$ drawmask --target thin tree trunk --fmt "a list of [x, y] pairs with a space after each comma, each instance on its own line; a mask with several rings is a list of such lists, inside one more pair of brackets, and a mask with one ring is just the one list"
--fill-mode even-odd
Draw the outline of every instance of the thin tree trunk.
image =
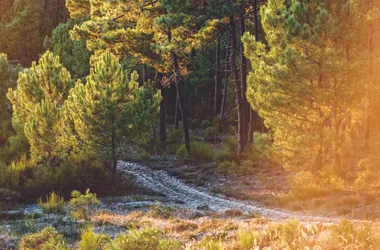
[[[177, 55], [172, 51], [171, 54], [174, 73], [174, 79], [176, 87], [176, 90], [178, 102], [178, 107], [181, 115], [182, 121], [185, 140], [185, 147], [188, 155], [191, 156], [190, 140], [189, 133], [189, 129], [187, 121], [187, 117], [186, 110], [184, 106], [184, 103], [182, 91], [182, 86], [183, 82], [182, 75], [180, 71]], [[171, 43], [172, 35], [170, 30], [169, 30], [167, 36], [168, 34], [168, 42]]]
[[231, 53], [230, 58], [231, 68], [233, 75], [235, 83], [235, 89], [237, 102], [238, 120], [238, 157], [241, 156], [244, 150], [244, 114], [242, 94], [241, 84], [239, 78], [239, 73], [236, 64], [237, 44], [237, 40], [236, 27], [235, 20], [233, 15], [232, 15], [228, 18], [230, 19], [231, 31]]
[[220, 68], [220, 36], [218, 36], [218, 39], [216, 49], [216, 56], [215, 75], [215, 83], [214, 102], [214, 116], [217, 116], [219, 111], [220, 111], [220, 89], [221, 85]]
[[179, 122], [180, 116], [179, 107], [178, 98], [176, 94], [175, 109], [175, 128], [176, 130], [179, 129]]
[[[249, 104], [249, 109], [250, 113], [249, 118], [248, 140], [248, 143], [253, 143], [254, 124], [255, 113], [251, 106]], [[259, 39], [259, 28], [258, 9], [258, 0], [254, 0], [254, 7], [253, 5], [254, 11], [254, 16], [255, 34], [255, 40], [258, 41]]]
[[231, 38], [230, 40], [231, 33], [229, 29], [227, 36], [226, 50], [225, 69], [225, 76], [224, 74], [225, 82], [223, 92], [222, 102], [221, 104], [220, 117], [221, 123], [223, 123], [224, 115], [224, 111], [226, 103], [227, 93], [228, 86], [229, 70], [229, 60], [230, 54]]
[[[364, 130], [364, 149], [367, 150], [369, 149], [370, 132], [371, 122], [370, 106], [371, 101], [369, 96], [367, 96], [368, 102], [365, 107], [365, 111]], [[371, 26], [370, 29], [370, 33], [368, 43], [369, 58], [370, 68], [369, 76], [372, 83], [373, 79], [373, 26]], [[367, 87], [367, 95], [369, 95], [369, 92]]]
[[[315, 171], [318, 171], [322, 169], [323, 159], [323, 146], [324, 142], [323, 129], [323, 116], [320, 104], [318, 104], [318, 113], [320, 118], [319, 133], [319, 145], [317, 154], [315, 162]], [[320, 65], [319, 72], [318, 87], [320, 90], [323, 86], [323, 70], [321, 64]]]
[[161, 150], [159, 150], [165, 154], [166, 150], [166, 91], [164, 86], [160, 85], [162, 99], [160, 103], [160, 144]]
[[[241, 96], [243, 104], [242, 109], [243, 109], [243, 113], [244, 115], [242, 120], [243, 126], [243, 132], [242, 132], [244, 148], [248, 139], [247, 133], [248, 135], [248, 124], [250, 112], [249, 113], [250, 107], [246, 97], [247, 87], [247, 60], [244, 54], [244, 48], [243, 43], [239, 43], [241, 44], [240, 49], [241, 73], [241, 77], [240, 75], [241, 81]], [[245, 8], [244, 3], [241, 7], [240, 16], [241, 23], [240, 24], [241, 32], [241, 36], [244, 34], [246, 29], [245, 24]]]
[[152, 125], [153, 139], [153, 145], [151, 154], [156, 155], [157, 151], [158, 151], [157, 148], [157, 137], [155, 124]]
[[145, 64], [142, 65], [143, 77], [143, 83], [146, 83], [147, 81], [147, 65]]
[[111, 143], [112, 145], [111, 144], [112, 149], [111, 156], [112, 160], [112, 164], [111, 169], [112, 167], [112, 172], [115, 176], [116, 172], [117, 165], [116, 148], [116, 141], [115, 143], [116, 138], [115, 134], [115, 130], [113, 130], [112, 133]]

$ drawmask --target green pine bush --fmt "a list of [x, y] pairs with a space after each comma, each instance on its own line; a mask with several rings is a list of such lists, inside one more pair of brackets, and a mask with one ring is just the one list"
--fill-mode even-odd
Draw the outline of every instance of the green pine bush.
[[69, 202], [69, 206], [71, 211], [71, 216], [76, 219], [88, 221], [93, 213], [94, 213], [96, 206], [100, 201], [97, 199], [96, 194], [90, 193], [90, 189], [87, 189], [85, 193], [86, 194], [81, 194], [80, 192], [76, 190], [72, 191], [72, 195], [71, 193], [72, 198]]

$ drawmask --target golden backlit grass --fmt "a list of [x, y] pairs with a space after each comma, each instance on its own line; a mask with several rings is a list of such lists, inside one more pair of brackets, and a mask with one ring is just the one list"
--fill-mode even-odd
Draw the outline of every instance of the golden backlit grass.
[[172, 213], [168, 218], [168, 214], [161, 216], [151, 216], [152, 211], [142, 212], [133, 212], [123, 215], [117, 215], [105, 212], [100, 213], [92, 217], [92, 221], [96, 224], [99, 223], [103, 224], [108, 223], [112, 225], [121, 225], [125, 226], [131, 230], [144, 230], [148, 228], [159, 230], [165, 238], [175, 240], [181, 242], [183, 249], [199, 249], [212, 250], [224, 249], [228, 250], [263, 249], [326, 249], [330, 250], [339, 249], [380, 249], [380, 242], [379, 225], [375, 223], [366, 223], [354, 222], [344, 219], [335, 223], [330, 223], [322, 221], [316, 222], [300, 222], [297, 220], [277, 221], [273, 221], [256, 216], [255, 218], [237, 213], [236, 216], [227, 213], [212, 213], [196, 218], [181, 215], [176, 209], [172, 209]]

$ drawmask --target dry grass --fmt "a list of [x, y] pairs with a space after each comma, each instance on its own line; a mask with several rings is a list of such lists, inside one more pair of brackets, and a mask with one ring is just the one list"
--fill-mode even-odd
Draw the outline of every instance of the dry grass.
[[[121, 250], [125, 242], [135, 247], [144, 244], [153, 243], [161, 247], [163, 243], [166, 248], [154, 248], [159, 249], [223, 250], [268, 249], [325, 249], [329, 250], [342, 249], [380, 249], [380, 242], [379, 225], [374, 223], [368, 224], [354, 223], [346, 220], [334, 225], [329, 225], [321, 223], [303, 223], [296, 220], [282, 221], [270, 221], [257, 215], [243, 216], [239, 212], [232, 210], [222, 213], [216, 213], [192, 219], [176, 212], [166, 216], [157, 216], [156, 207], [148, 211], [136, 211], [125, 214], [114, 214], [104, 211], [92, 216], [91, 220], [95, 225], [108, 226], [119, 226], [126, 227], [126, 231], [121, 233], [117, 240], [111, 240], [106, 236], [88, 231], [82, 235], [82, 243], [92, 247], [91, 239], [104, 239], [101, 243], [108, 244]], [[357, 203], [352, 200], [347, 202]]]

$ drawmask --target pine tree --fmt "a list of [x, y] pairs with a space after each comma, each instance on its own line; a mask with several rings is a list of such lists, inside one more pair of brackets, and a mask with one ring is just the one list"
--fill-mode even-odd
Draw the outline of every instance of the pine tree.
[[[360, 82], [354, 82], [349, 79], [356, 79], [360, 69], [357, 62], [361, 60], [361, 42], [353, 46], [354, 42], [352, 34], [360, 34], [356, 20], [355, 5], [348, 1], [343, 0], [335, 1], [295, 1], [271, 0], [266, 7], [261, 10], [262, 22], [268, 44], [255, 41], [254, 37], [248, 34], [244, 35], [245, 50], [254, 70], [249, 76], [247, 97], [253, 106], [265, 120], [265, 124], [271, 129], [276, 146], [280, 149], [280, 159], [287, 168], [312, 168], [319, 171], [323, 166], [332, 165], [336, 171], [340, 171], [340, 162], [344, 147], [347, 142], [349, 131], [348, 120], [363, 95], [359, 88]], [[347, 61], [347, 47], [351, 47], [351, 57], [356, 60]]]
[[24, 132], [27, 139], [30, 145], [31, 156], [37, 162], [53, 164], [60, 160], [65, 152], [66, 146], [59, 136], [63, 135], [62, 116], [62, 106], [68, 95], [69, 90], [72, 86], [72, 80], [69, 72], [59, 62], [59, 58], [54, 56], [51, 52], [46, 52], [40, 59], [38, 63], [33, 62], [32, 67], [19, 74], [16, 90], [9, 90], [7, 97], [12, 102], [13, 114], [12, 123], [16, 131]]
[[96, 59], [87, 80], [87, 84], [83, 85], [79, 80], [70, 92], [70, 96], [65, 104], [65, 116], [68, 124], [70, 124], [74, 132], [89, 151], [93, 151], [105, 162], [109, 162], [109, 166], [114, 174], [116, 171], [117, 161], [120, 157], [127, 144], [147, 130], [151, 128], [152, 121], [157, 117], [160, 101], [160, 93], [155, 93], [151, 82], [139, 88], [138, 79], [138, 75], [136, 72], [132, 73], [130, 81], [127, 81], [124, 73], [116, 57], [109, 52], [105, 52]]
[[[67, 6], [71, 13], [72, 17], [91, 17], [83, 25], [75, 27], [71, 35], [77, 39], [86, 39], [88, 48], [98, 54], [107, 49], [120, 56], [132, 56], [144, 64], [148, 65], [164, 75], [169, 76], [166, 81], [162, 81], [165, 86], [175, 83], [177, 91], [178, 108], [182, 116], [186, 147], [190, 154], [189, 131], [187, 124], [187, 110], [184, 98], [182, 99], [183, 79], [189, 72], [186, 62], [191, 60], [196, 49], [201, 49], [208, 39], [218, 31], [217, 27], [222, 21], [216, 21], [209, 17], [206, 11], [216, 11], [206, 4], [200, 6], [198, 1], [189, 0], [185, 2], [176, 0], [164, 1], [151, 1], [135, 0], [126, 2], [122, 1], [86, 1], [72, 0], [67, 2]], [[211, 5], [221, 5], [217, 1]]]
[[17, 74], [20, 68], [13, 68], [8, 62], [7, 56], [4, 54], [0, 54], [0, 147], [5, 145], [7, 143], [8, 139], [13, 133], [11, 123], [12, 110], [11, 109], [10, 104], [6, 97], [7, 90], [10, 88], [14, 88], [16, 84]]
[[84, 82], [86, 77], [89, 73], [90, 69], [89, 64], [91, 53], [87, 50], [85, 40], [73, 41], [70, 36], [69, 31], [72, 30], [75, 25], [79, 25], [84, 21], [81, 19], [69, 19], [66, 23], [62, 23], [57, 26], [53, 31], [50, 37], [46, 37], [44, 43], [44, 47], [48, 50], [52, 51], [54, 55], [59, 56], [61, 62], [67, 70], [69, 70], [74, 80], [79, 79]]
[[8, 89], [12, 89], [16, 88], [17, 82], [17, 75], [21, 70], [21, 66], [14, 66], [10, 65], [5, 54], [0, 54], [0, 157], [1, 161], [9, 164], [12, 161], [19, 158], [22, 154], [27, 154], [29, 149], [23, 132], [19, 133], [19, 130], [15, 129], [12, 125], [12, 111], [11, 104], [6, 96]]

